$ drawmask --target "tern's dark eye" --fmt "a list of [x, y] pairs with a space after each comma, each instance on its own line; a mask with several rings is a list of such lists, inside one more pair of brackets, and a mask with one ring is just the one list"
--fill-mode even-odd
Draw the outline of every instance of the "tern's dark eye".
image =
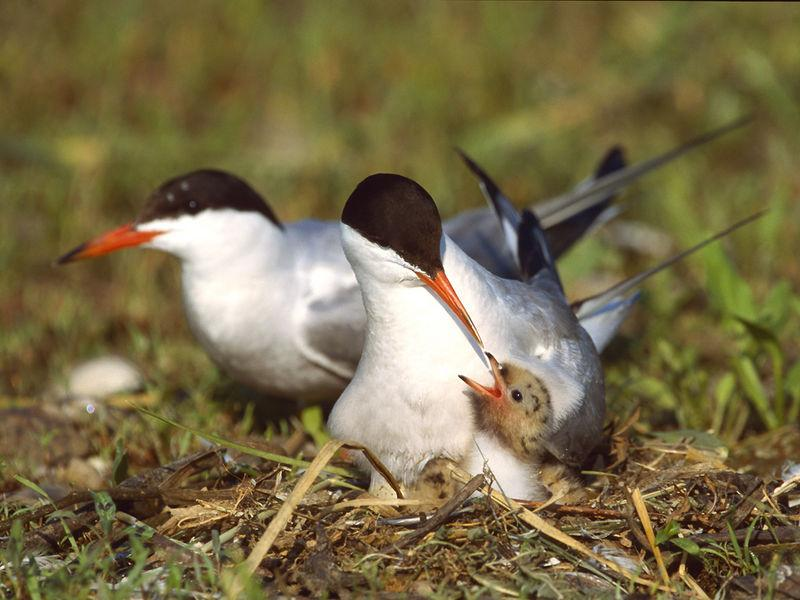
[[521, 402], [523, 398], [522, 394], [518, 389], [514, 389], [513, 391], [512, 389], [511, 395], [512, 399], [517, 402]]

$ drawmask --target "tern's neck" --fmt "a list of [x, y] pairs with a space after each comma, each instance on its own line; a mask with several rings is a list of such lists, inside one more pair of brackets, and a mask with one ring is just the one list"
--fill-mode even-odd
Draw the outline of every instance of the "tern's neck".
[[[397, 281], [398, 268], [371, 254], [371, 249], [363, 246], [363, 251], [351, 259], [361, 288], [368, 319], [365, 348], [376, 347], [375, 357], [395, 357], [403, 353], [408, 361], [424, 363], [439, 355], [441, 349], [446, 347], [454, 359], [459, 356], [481, 368], [480, 351], [473, 339], [455, 315], [433, 291], [423, 285], [413, 271], [407, 270], [407, 278], [402, 281]], [[453, 279], [446, 264], [445, 272], [449, 277], [469, 312], [471, 302], [467, 301], [466, 296], [473, 298], [479, 296], [484, 286], [478, 277], [473, 283], [469, 267], [460, 267], [457, 271], [466, 270], [469, 274], [471, 290], [462, 289], [464, 282], [459, 274], [458, 282]], [[466, 260], [470, 260], [457, 248], [452, 254], [458, 254]], [[436, 365], [426, 365], [426, 370], [434, 369]], [[451, 240], [445, 240], [448, 245], [456, 246]]]
[[188, 321], [193, 332], [217, 363], [246, 381], [257, 381], [258, 369], [251, 358], [263, 356], [264, 346], [269, 346], [275, 323], [286, 323], [291, 310], [293, 290], [297, 287], [292, 275], [294, 252], [290, 244], [283, 244], [284, 232], [259, 215], [228, 211], [217, 218], [191, 222], [187, 228], [182, 240], [176, 228], [164, 235], [160, 247], [181, 259], [182, 292]]
[[488, 282], [495, 277], [483, 268], [460, 248], [452, 239], [445, 235], [442, 256], [443, 266], [457, 292], [468, 309], [473, 302], [481, 302], [485, 296], [491, 296], [493, 292]]

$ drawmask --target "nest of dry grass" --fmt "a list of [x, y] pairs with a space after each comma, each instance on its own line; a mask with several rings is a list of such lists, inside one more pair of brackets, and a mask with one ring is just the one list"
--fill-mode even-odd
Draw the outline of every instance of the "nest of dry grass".
[[[217, 447], [190, 455], [127, 480], [103, 493], [77, 492], [0, 523], [0, 536], [8, 537], [13, 527], [22, 528], [24, 554], [68, 562], [82, 547], [103, 544], [114, 550], [114, 576], [121, 580], [130, 574], [133, 531], [148, 552], [144, 570], [155, 573], [167, 565], [191, 565], [210, 560], [220, 574], [220, 587], [233, 598], [254, 584], [271, 595], [352, 597], [364, 594], [455, 595], [565, 596], [635, 592], [711, 597], [721, 592], [733, 597], [773, 592], [795, 594], [800, 590], [800, 576], [785, 561], [800, 550], [800, 511], [796, 488], [800, 477], [766, 479], [730, 469], [724, 452], [689, 439], [666, 442], [633, 434], [634, 418], [618, 427], [609, 437], [602, 470], [586, 473], [589, 499], [580, 505], [514, 502], [492, 487], [491, 473], [470, 477], [454, 467], [450, 472], [459, 490], [438, 507], [414, 499], [380, 500], [369, 496], [358, 478], [346, 477], [348, 465], [337, 440], [326, 443], [307, 466], [290, 466]], [[8, 564], [0, 583], [12, 590]], [[153, 576], [152, 593], [164, 582]], [[775, 563], [773, 572], [762, 567]]]

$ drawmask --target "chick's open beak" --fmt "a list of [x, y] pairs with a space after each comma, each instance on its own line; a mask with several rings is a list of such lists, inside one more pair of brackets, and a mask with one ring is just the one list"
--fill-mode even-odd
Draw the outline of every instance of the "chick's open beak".
[[158, 231], [138, 231], [135, 227], [135, 223], [129, 223], [108, 232], [96, 238], [78, 246], [62, 256], [57, 261], [58, 265], [74, 261], [103, 255], [123, 248], [137, 246], [149, 241], [164, 232]]
[[487, 399], [496, 401], [502, 398], [506, 392], [506, 384], [503, 377], [502, 368], [494, 356], [487, 352], [486, 355], [489, 361], [494, 382], [494, 387], [487, 387], [463, 375], [459, 375], [459, 378], [482, 397]]
[[464, 325], [476, 341], [480, 347], [483, 347], [483, 343], [473, 322], [449, 281], [443, 270], [439, 270], [431, 277], [421, 272], [416, 272], [419, 279], [441, 298], [444, 303], [448, 306]]

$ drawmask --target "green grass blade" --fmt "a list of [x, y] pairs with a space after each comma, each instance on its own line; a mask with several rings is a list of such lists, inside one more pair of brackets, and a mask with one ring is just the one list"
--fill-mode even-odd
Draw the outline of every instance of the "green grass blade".
[[[308, 468], [310, 462], [263, 451], [229, 439], [217, 434], [202, 431], [179, 423], [142, 407], [136, 407], [139, 412], [164, 423], [188, 432], [198, 437], [222, 446], [234, 449], [245, 454], [286, 465], [301, 468]], [[351, 471], [338, 467], [326, 466], [323, 471], [345, 477], [355, 477]]]
[[45, 499], [52, 504], [53, 502], [52, 500], [45, 490], [43, 489], [37, 484], [21, 475], [18, 474], [14, 475], [15, 480], [26, 487], [30, 489]]
[[800, 415], [800, 360], [790, 368], [785, 378], [784, 386], [792, 398], [787, 414], [787, 423], [796, 423]]
[[747, 396], [758, 413], [763, 423], [770, 429], [776, 429], [779, 425], [779, 420], [769, 404], [769, 400], [754, 364], [748, 357], [738, 357], [734, 362], [737, 373], [739, 376], [739, 380]]

